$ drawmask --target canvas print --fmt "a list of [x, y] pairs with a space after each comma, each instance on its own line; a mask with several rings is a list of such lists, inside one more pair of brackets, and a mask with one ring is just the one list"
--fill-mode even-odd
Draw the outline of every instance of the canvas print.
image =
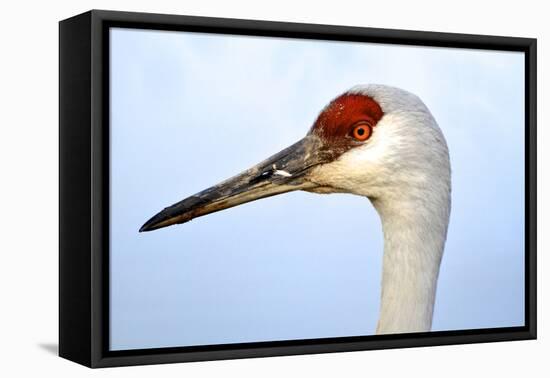
[[497, 51], [167, 31], [110, 28], [110, 164], [109, 347], [112, 351], [177, 347], [513, 327], [525, 326], [525, 87], [525, 53]]

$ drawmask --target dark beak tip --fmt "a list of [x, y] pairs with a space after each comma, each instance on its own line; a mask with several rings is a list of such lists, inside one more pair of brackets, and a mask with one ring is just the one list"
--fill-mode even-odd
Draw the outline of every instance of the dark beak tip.
[[145, 232], [152, 231], [154, 228], [152, 224], [149, 223], [151, 222], [147, 222], [141, 226], [139, 230], [140, 233]]
[[151, 218], [140, 227], [139, 233], [152, 231], [167, 227], [175, 224], [179, 224], [188, 222], [194, 218], [192, 217], [175, 219], [172, 209], [165, 209]]
[[140, 227], [139, 232], [141, 232], [139, 233], [152, 231], [162, 227], [160, 224], [167, 218], [163, 216], [163, 212], [160, 212], [151, 218]]

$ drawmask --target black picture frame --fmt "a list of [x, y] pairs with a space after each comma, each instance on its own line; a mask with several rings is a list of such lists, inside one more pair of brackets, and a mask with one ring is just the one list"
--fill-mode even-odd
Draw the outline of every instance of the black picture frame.
[[[536, 39], [396, 30], [199, 17], [92, 10], [59, 23], [59, 204], [59, 356], [90, 367], [100, 367], [319, 353], [532, 339], [536, 338], [536, 59]], [[108, 32], [110, 27], [203, 32], [213, 33], [409, 45], [513, 51], [525, 52], [525, 252], [525, 326], [521, 327], [432, 332], [424, 333], [232, 344], [119, 351], [109, 351], [109, 224], [109, 43]]]

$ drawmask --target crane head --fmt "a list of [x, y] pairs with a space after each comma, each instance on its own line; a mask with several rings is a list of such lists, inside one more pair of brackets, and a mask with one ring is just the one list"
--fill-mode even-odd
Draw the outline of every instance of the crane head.
[[187, 222], [195, 218], [263, 198], [297, 190], [321, 193], [345, 192], [368, 197], [372, 200], [397, 195], [416, 195], [419, 190], [428, 185], [430, 180], [450, 181], [450, 174], [448, 153], [445, 140], [430, 112], [417, 96], [400, 89], [382, 85], [356, 86], [334, 99], [322, 110], [305, 137], [294, 144], [245, 171], [168, 207], [151, 218], [141, 227], [140, 232], [154, 230], [176, 224]]

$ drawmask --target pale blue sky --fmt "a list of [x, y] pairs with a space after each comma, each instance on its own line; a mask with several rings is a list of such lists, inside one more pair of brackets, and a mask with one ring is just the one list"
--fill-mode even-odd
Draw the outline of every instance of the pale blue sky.
[[[321, 195], [297, 192], [261, 200], [194, 220], [190, 223], [147, 233], [137, 233], [140, 226], [159, 210], [253, 165], [304, 136], [322, 107], [337, 95], [356, 84], [379, 83], [401, 87], [420, 96], [432, 112], [446, 136], [451, 156], [453, 188], [451, 220], [439, 284], [432, 330], [450, 330], [524, 325], [524, 306], [524, 58], [522, 53], [232, 36], [123, 29], [111, 29], [111, 346], [113, 350], [364, 335], [374, 334], [378, 314], [382, 249], [382, 234], [379, 218], [366, 198], [343, 194]], [[348, 237], [361, 232], [361, 241]]]

